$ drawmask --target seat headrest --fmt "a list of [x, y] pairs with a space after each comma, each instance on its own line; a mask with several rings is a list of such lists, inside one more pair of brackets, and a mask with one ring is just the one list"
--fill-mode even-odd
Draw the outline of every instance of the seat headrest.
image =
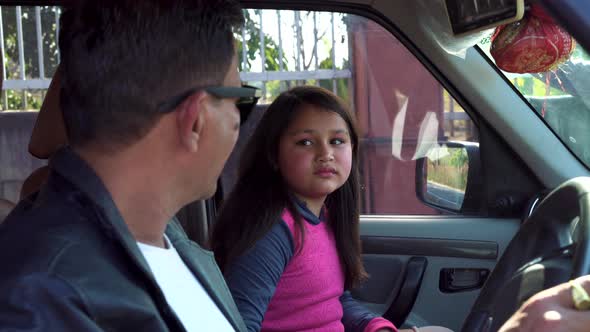
[[61, 85], [60, 81], [61, 65], [59, 65], [53, 77], [42, 105], [36, 120], [29, 144], [29, 152], [34, 156], [41, 159], [47, 159], [62, 146], [67, 144], [67, 139], [66, 132], [60, 105], [60, 95]]
[[0, 198], [0, 224], [2, 223], [15, 206], [15, 204], [10, 201]]
[[38, 191], [45, 182], [47, 180], [50, 170], [48, 166], [44, 166], [37, 169], [30, 174], [25, 180], [21, 188], [20, 195], [21, 200]]

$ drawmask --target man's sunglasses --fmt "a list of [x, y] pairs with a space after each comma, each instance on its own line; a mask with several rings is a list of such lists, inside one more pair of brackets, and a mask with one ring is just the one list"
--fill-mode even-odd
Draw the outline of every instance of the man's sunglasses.
[[158, 107], [158, 111], [162, 113], [168, 113], [174, 111], [184, 100], [197, 91], [201, 90], [206, 92], [217, 98], [238, 98], [236, 105], [240, 113], [240, 119], [241, 123], [245, 122], [261, 96], [261, 92], [258, 88], [246, 85], [242, 85], [242, 87], [214, 86], [209, 87], [192, 89], [159, 104]]

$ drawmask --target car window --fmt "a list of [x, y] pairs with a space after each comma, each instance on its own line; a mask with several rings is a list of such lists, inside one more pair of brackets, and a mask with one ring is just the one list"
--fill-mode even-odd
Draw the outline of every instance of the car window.
[[59, 62], [59, 56], [57, 48], [58, 20], [60, 11], [59, 7], [49, 6], [0, 6], [0, 45], [3, 67], [3, 84], [0, 105], [0, 198], [14, 203], [19, 200], [21, 187], [25, 179], [36, 169], [46, 164], [46, 161], [34, 158], [28, 153], [27, 149], [32, 129], [38, 112], [56, 67]]
[[[463, 150], [452, 150], [451, 145], [460, 142], [478, 145], [478, 129], [461, 106], [403, 44], [388, 31], [369, 19], [351, 14], [327, 12], [245, 9], [246, 27], [237, 35], [240, 73], [242, 80], [263, 90], [262, 106], [258, 110], [258, 118], [270, 102], [281, 92], [296, 85], [313, 84], [329, 89], [344, 99], [356, 114], [361, 135], [362, 214], [441, 214], [449, 209], [432, 208], [417, 197], [416, 160], [427, 158], [428, 182], [431, 198], [448, 203], [452, 210], [461, 208], [466, 187], [468, 165]], [[6, 79], [3, 87], [0, 129], [0, 195], [16, 202], [23, 180], [36, 168], [46, 163], [27, 154], [27, 145], [35, 118], [59, 59], [57, 44], [59, 8], [50, 6], [24, 7], [3, 6], [0, 11], [3, 27], [1, 43]], [[235, 174], [240, 148], [255, 126], [255, 121], [242, 127], [242, 138], [224, 173]], [[433, 148], [442, 148], [443, 153], [432, 154]], [[226, 181], [225, 192], [231, 190], [231, 181]]]
[[[576, 45], [574, 50], [570, 57], [556, 68], [545, 72], [528, 74], [523, 74], [506, 72], [498, 69], [530, 105], [532, 110], [537, 113], [562, 141], [586, 166], [590, 168], [590, 54], [580, 45]], [[479, 48], [486, 54], [493, 66], [496, 62], [490, 53], [492, 32], [489, 32], [489, 36], [485, 36], [478, 44]]]
[[[435, 196], [444, 201], [449, 201], [452, 209], [460, 210], [466, 186], [468, 165], [463, 150], [447, 148], [447, 142], [479, 144], [477, 127], [462, 107], [406, 47], [390, 32], [371, 20], [360, 16], [342, 13], [277, 10], [246, 10], [246, 29], [238, 36], [241, 74], [243, 80], [262, 89], [264, 94], [262, 104], [268, 104], [281, 92], [293, 86], [307, 84], [318, 85], [331, 90], [344, 99], [351, 107], [357, 118], [361, 134], [362, 214], [409, 214], [428, 215], [445, 213], [446, 209], [432, 208], [416, 197], [416, 160], [426, 157], [428, 161], [428, 186], [436, 188]], [[256, 125], [248, 122], [242, 129], [240, 141], [226, 169], [225, 174], [235, 174], [240, 149]], [[433, 148], [442, 148], [443, 154], [432, 155]], [[224, 184], [225, 190], [231, 190], [231, 179]], [[254, 114], [254, 123], [264, 110], [262, 105], [258, 115]]]

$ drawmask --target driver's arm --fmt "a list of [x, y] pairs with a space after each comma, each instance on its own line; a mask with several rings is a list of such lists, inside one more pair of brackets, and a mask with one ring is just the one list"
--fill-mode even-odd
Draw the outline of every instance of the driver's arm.
[[[590, 311], [579, 310], [575, 309], [572, 296], [570, 283], [564, 283], [536, 294], [523, 304], [521, 308], [501, 327], [500, 332], [548, 331], [555, 332], [567, 331], [572, 332], [577, 332], [588, 331], [590, 324]], [[590, 275], [576, 279], [577, 282], [590, 294]]]

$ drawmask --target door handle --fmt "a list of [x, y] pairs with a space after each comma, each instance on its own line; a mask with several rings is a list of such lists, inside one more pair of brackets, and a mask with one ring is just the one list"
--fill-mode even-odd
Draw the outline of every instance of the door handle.
[[477, 289], [482, 287], [490, 273], [489, 269], [477, 269], [455, 268], [446, 268], [441, 270], [440, 274], [439, 285], [440, 290], [445, 293], [451, 293], [467, 291]]

